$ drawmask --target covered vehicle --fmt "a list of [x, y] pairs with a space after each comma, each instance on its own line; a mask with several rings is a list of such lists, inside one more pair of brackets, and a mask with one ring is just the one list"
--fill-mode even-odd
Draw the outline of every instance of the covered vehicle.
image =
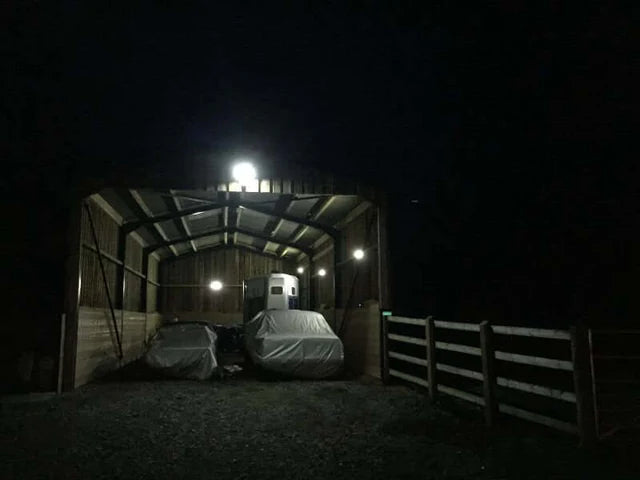
[[218, 365], [216, 358], [216, 334], [210, 326], [203, 322], [178, 322], [161, 327], [151, 341], [151, 345], [144, 358], [147, 365], [166, 375], [177, 378], [204, 380], [209, 378], [217, 371]]
[[245, 324], [245, 340], [247, 352], [254, 363], [265, 370], [296, 377], [313, 378], [327, 378], [335, 375], [341, 370], [344, 359], [343, 343], [333, 332], [323, 316], [319, 313], [313, 311], [291, 310], [263, 310]]

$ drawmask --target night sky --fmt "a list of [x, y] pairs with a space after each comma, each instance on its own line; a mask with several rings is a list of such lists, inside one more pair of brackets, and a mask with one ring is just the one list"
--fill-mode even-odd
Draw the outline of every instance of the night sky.
[[185, 175], [198, 161], [225, 162], [237, 155], [249, 155], [259, 163], [278, 165], [297, 163], [387, 186], [391, 194], [394, 309], [405, 314], [436, 314], [446, 319], [474, 321], [488, 318], [511, 323], [564, 324], [613, 318], [624, 323], [637, 316], [639, 202], [637, 162], [625, 162], [632, 152], [632, 95], [637, 79], [637, 33], [632, 34], [632, 10], [607, 5], [575, 9], [560, 1], [525, 8], [525, 2], [497, 2], [469, 7], [450, 3], [394, 2], [390, 7], [366, 2], [262, 3], [261, 9], [244, 7], [212, 8], [207, 1], [198, 9], [171, 6], [169, 2], [136, 2], [98, 7], [98, 2], [17, 2], [5, 12], [4, 44], [7, 61], [2, 116], [9, 140], [5, 144], [9, 184], [21, 197], [14, 197], [17, 208], [8, 217], [16, 233], [5, 242], [16, 260], [15, 309], [33, 308], [17, 284], [40, 281], [42, 295], [59, 298], [50, 278], [34, 281], [34, 271], [60, 263], [51, 257], [61, 243], [35, 250], [65, 216], [77, 185], [88, 178], [135, 179], [138, 183]]

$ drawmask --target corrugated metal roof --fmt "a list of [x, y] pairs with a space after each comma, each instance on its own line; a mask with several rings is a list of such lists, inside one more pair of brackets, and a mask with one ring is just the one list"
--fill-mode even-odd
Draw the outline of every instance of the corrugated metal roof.
[[[334, 227], [365, 201], [355, 195], [291, 193], [291, 183], [287, 186], [286, 181], [268, 184], [273, 188], [267, 192], [239, 192], [192, 190], [140, 190], [106, 189], [99, 194], [122, 217], [125, 228], [137, 231], [149, 246], [162, 258], [189, 253], [197, 250], [224, 245], [232, 246], [236, 243], [268, 254], [281, 256], [285, 251], [290, 255], [296, 255], [303, 251], [309, 253], [314, 243], [325, 233], [336, 234]], [[276, 193], [282, 189], [287, 193]]]

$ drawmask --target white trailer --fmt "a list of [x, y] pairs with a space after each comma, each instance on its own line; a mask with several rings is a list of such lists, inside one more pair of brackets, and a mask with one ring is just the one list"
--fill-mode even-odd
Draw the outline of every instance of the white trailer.
[[297, 277], [292, 275], [281, 273], [274, 273], [266, 276], [256, 277], [246, 280], [244, 295], [244, 321], [246, 322], [262, 310], [293, 310], [299, 308], [299, 281]]

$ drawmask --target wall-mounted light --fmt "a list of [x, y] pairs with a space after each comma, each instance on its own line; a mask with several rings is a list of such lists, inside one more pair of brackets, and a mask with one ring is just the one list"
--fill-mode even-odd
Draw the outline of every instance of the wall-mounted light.
[[218, 280], [214, 280], [209, 284], [209, 288], [214, 291], [218, 291], [222, 289], [223, 287], [223, 286], [222, 282]]
[[297, 273], [299, 274], [303, 274], [304, 272], [304, 268], [301, 266], [300, 265], [297, 269]]
[[318, 271], [318, 275], [322, 277], [324, 277], [326, 274], [326, 270], [324, 268], [320, 268]]
[[359, 248], [353, 251], [353, 257], [357, 260], [362, 260], [364, 257], [364, 250]]
[[249, 162], [245, 161], [241, 161], [233, 166], [232, 172], [232, 176], [234, 180], [238, 182], [242, 186], [247, 186], [256, 180], [257, 175], [255, 167]]

